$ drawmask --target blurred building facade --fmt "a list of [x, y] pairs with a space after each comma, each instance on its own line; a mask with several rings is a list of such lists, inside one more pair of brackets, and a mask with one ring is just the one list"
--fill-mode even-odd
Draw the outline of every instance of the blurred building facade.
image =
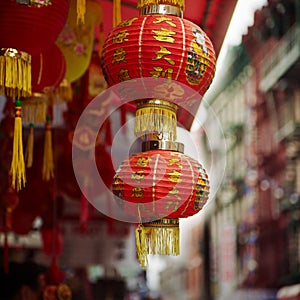
[[[243, 37], [241, 45], [233, 47], [228, 53], [219, 76], [215, 80], [205, 98], [219, 119], [223, 130], [223, 137], [219, 137], [212, 143], [208, 140], [209, 134], [215, 132], [216, 123], [214, 118], [208, 115], [206, 135], [202, 135], [202, 146], [206, 147], [207, 161], [214, 157], [214, 164], [225, 155], [227, 163], [224, 177], [221, 185], [209, 208], [204, 215], [205, 222], [196, 225], [198, 232], [192, 248], [197, 249], [197, 255], [191, 251], [180, 270], [172, 270], [172, 265], [161, 274], [161, 282], [162, 294], [170, 295], [170, 287], [184, 285], [185, 297], [180, 299], [201, 299], [205, 300], [218, 299], [276, 299], [277, 292], [281, 287], [300, 283], [300, 92], [300, 2], [296, 0], [269, 0], [267, 5], [255, 13], [254, 23]], [[221, 151], [224, 136], [226, 144], [226, 151]], [[196, 274], [198, 290], [192, 282], [196, 278], [192, 274]], [[197, 261], [196, 269], [191, 267], [191, 261]]]

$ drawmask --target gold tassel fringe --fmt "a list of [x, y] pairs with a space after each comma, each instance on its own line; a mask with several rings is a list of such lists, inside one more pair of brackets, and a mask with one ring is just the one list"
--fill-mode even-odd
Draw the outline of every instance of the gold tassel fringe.
[[52, 139], [52, 133], [51, 128], [50, 119], [48, 116], [47, 119], [45, 131], [44, 153], [43, 159], [43, 163], [42, 176], [43, 180], [48, 181], [52, 178], [54, 178], [54, 163], [53, 158]]
[[139, 9], [148, 6], [157, 5], [161, 4], [174, 6], [179, 7], [181, 11], [184, 11], [185, 1], [183, 0], [138, 0], [137, 8]]
[[14, 98], [27, 97], [31, 95], [31, 57], [28, 53], [11, 48], [0, 48], [0, 94], [2, 94]]
[[20, 100], [16, 100], [15, 103], [16, 112], [15, 115], [14, 134], [13, 141], [13, 150], [11, 166], [10, 172], [12, 179], [12, 187], [17, 191], [24, 187], [26, 182], [25, 173], [25, 165], [23, 152], [22, 129], [22, 124], [21, 111], [22, 103]]
[[150, 134], [158, 135], [158, 139], [167, 139], [173, 141], [175, 141], [177, 137], [176, 131], [177, 121], [176, 112], [177, 106], [171, 103], [166, 101], [156, 100], [146, 100], [138, 104], [136, 112], [135, 127], [135, 135], [143, 139], [146, 136]]
[[29, 131], [26, 148], [25, 152], [25, 156], [26, 166], [28, 168], [32, 167], [33, 162], [33, 158], [34, 140], [34, 126], [31, 122], [30, 124]]
[[180, 242], [179, 219], [164, 219], [149, 223], [141, 224], [137, 227], [136, 232], [136, 247], [138, 256], [138, 260], [142, 267], [146, 269], [148, 266], [148, 261], [147, 254], [169, 255], [176, 256], [180, 254]]
[[47, 108], [48, 98], [46, 95], [38, 93], [34, 93], [33, 96], [28, 98], [24, 99], [23, 104], [23, 118], [24, 122], [28, 123], [41, 124], [45, 124], [46, 120]]
[[113, 0], [113, 28], [117, 26], [117, 25], [121, 23], [121, 0]]
[[84, 24], [85, 22], [86, 6], [86, 0], [77, 0], [77, 24]]

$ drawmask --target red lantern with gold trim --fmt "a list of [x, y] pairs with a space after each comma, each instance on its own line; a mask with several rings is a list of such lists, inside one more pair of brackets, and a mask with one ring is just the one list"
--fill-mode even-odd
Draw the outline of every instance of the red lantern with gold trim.
[[[214, 75], [216, 58], [212, 43], [203, 30], [195, 24], [182, 18], [183, 0], [139, 0], [140, 16], [122, 22], [110, 32], [103, 46], [103, 57], [102, 62], [104, 75], [109, 85], [113, 85], [121, 82], [139, 78], [162, 78], [178, 82], [198, 92], [202, 97], [210, 85]], [[176, 140], [176, 109], [169, 109], [174, 103], [157, 107], [156, 103], [148, 104], [154, 99], [140, 99], [145, 103], [139, 107], [140, 100], [136, 100], [138, 108], [135, 126], [135, 134], [143, 139], [148, 130], [148, 124], [155, 124], [154, 132], [164, 132], [168, 137], [172, 135], [172, 140]], [[179, 105], [188, 101], [183, 90], [181, 94], [176, 100], [175, 106]], [[168, 123], [163, 130], [160, 124]], [[157, 100], [168, 101], [163, 97]], [[159, 89], [160, 82], [154, 89]], [[165, 89], [165, 85], [160, 88]]]
[[69, 6], [68, 0], [53, 0], [51, 5], [41, 7], [21, 5], [16, 3], [16, 1], [10, 1], [0, 0], [0, 64], [1, 68], [0, 81], [0, 92], [11, 97], [27, 97], [31, 95], [31, 56], [42, 52], [47, 49], [50, 45], [54, 43], [65, 23], [67, 18]]
[[[138, 227], [137, 232], [137, 241], [145, 240], [140, 244], [148, 245], [146, 249], [138, 250], [139, 258], [142, 265], [146, 266], [145, 258], [142, 253], [179, 255], [179, 218], [185, 218], [193, 215], [199, 212], [207, 201], [209, 192], [209, 186], [208, 177], [205, 170], [199, 162], [177, 151], [165, 150], [150, 150], [132, 155], [121, 164], [114, 178], [113, 187], [113, 193], [121, 199], [121, 206], [125, 212], [131, 215], [138, 216], [143, 224]], [[177, 143], [171, 143], [171, 145], [184, 145]], [[151, 143], [158, 145], [158, 140]]]
[[151, 15], [141, 16], [127, 20], [118, 25], [109, 35], [103, 47], [103, 57], [104, 71], [109, 85], [113, 85], [120, 82], [131, 79], [144, 77], [165, 78], [180, 82], [195, 90], [203, 95], [211, 83], [215, 70], [215, 53], [211, 42], [202, 29], [188, 20], [176, 16], [155, 14]]

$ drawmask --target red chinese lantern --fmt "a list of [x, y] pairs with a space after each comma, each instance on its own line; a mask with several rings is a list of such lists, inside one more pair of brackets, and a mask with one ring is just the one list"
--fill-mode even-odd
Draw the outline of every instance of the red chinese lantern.
[[[138, 227], [137, 232], [137, 245], [145, 245], [138, 247], [139, 259], [142, 265], [146, 266], [145, 253], [158, 254], [179, 255], [179, 218], [185, 218], [193, 215], [200, 211], [208, 199], [209, 189], [208, 177], [203, 167], [195, 160], [179, 152], [172, 150], [150, 150], [144, 152], [135, 154], [124, 161], [119, 168], [114, 178], [113, 187], [114, 194], [125, 201], [121, 201], [121, 206], [125, 212], [131, 215], [138, 216], [143, 225]], [[157, 140], [151, 143], [156, 147], [160, 144]], [[174, 146], [181, 144], [172, 142], [168, 144]]]
[[32, 55], [40, 53], [47, 49], [50, 45], [54, 43], [63, 28], [67, 18], [69, 6], [68, 0], [53, 0], [51, 5], [42, 7], [19, 5], [14, 1], [6, 0], [0, 0], [0, 48], [13, 48], [27, 52]]
[[[203, 30], [195, 24], [182, 18], [183, 1], [174, 0], [152, 1], [140, 0], [138, 4], [140, 11], [140, 16], [122, 22], [111, 31], [103, 46], [103, 71], [109, 86], [120, 82], [138, 78], [163, 78], [178, 82], [196, 91], [202, 96], [211, 84], [215, 71], [215, 53], [211, 42]], [[173, 105], [149, 104], [147, 100], [143, 100], [144, 104], [140, 106], [137, 100], [138, 107], [135, 131], [137, 136], [143, 137], [148, 130], [146, 124], [153, 123], [156, 127], [155, 131], [163, 131], [176, 139], [176, 108], [169, 109]], [[181, 99], [176, 99], [177, 106], [187, 100], [182, 90]], [[162, 130], [159, 125], [165, 122], [168, 118], [168, 131]], [[149, 114], [153, 116], [149, 120]], [[169, 100], [162, 98], [158, 100]]]
[[15, 97], [27, 97], [31, 95], [31, 87], [30, 55], [34, 55], [42, 52], [55, 42], [66, 21], [68, 13], [69, 5], [68, 0], [53, 0], [51, 5], [39, 7], [35, 6], [18, 5], [15, 1], [5, 0], [0, 0], [0, 63], [1, 67], [0, 82], [0, 92], [8, 96]]

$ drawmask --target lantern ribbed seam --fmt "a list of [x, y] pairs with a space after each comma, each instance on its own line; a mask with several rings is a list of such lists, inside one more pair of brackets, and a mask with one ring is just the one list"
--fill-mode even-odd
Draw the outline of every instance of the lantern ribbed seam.
[[184, 210], [183, 210], [182, 214], [184, 214], [189, 206], [189, 205], [192, 200], [194, 191], [195, 181], [195, 175], [193, 167], [190, 162], [189, 159], [185, 158], [187, 162], [189, 165], [190, 169], [192, 173], [191, 180], [192, 178], [192, 187], [190, 196], [188, 201], [186, 205]]
[[152, 199], [153, 211], [155, 211], [155, 187], [156, 175], [158, 163], [160, 156], [160, 154], [158, 154], [155, 161], [154, 168], [153, 178], [152, 191]]
[[181, 57], [180, 64], [175, 80], [178, 80], [179, 75], [181, 74], [181, 71], [185, 55], [186, 47], [186, 43], [185, 38], [186, 40], [185, 33], [185, 29], [183, 21], [179, 18], [180, 24], [181, 22], [182, 34], [182, 53]]
[[143, 77], [142, 70], [142, 40], [144, 26], [146, 21], [148, 17], [146, 16], [143, 21], [141, 27], [139, 35], [138, 47], [139, 46], [138, 51], [139, 67], [140, 75], [141, 79]]

